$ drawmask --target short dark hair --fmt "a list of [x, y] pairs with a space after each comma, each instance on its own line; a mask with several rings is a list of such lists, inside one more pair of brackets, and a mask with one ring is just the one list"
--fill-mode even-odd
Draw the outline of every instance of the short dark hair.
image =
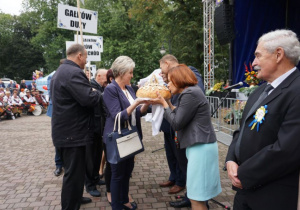
[[85, 52], [85, 47], [83, 45], [79, 44], [74, 44], [70, 46], [67, 50], [67, 56], [71, 56], [79, 53], [80, 51], [83, 55]]
[[168, 73], [170, 80], [174, 85], [175, 87], [179, 88], [183, 88], [196, 85], [198, 82], [196, 77], [194, 73], [189, 67], [184, 64], [179, 64], [179, 65], [170, 69]]

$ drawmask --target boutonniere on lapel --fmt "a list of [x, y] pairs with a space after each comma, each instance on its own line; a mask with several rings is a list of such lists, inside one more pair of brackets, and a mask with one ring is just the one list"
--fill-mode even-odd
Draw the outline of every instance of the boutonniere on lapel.
[[248, 127], [251, 127], [251, 130], [253, 130], [257, 124], [257, 133], [259, 130], [259, 125], [262, 124], [265, 119], [265, 115], [268, 113], [267, 106], [268, 105], [264, 105], [257, 109], [257, 110], [254, 116], [253, 115], [254, 120], [250, 123]]

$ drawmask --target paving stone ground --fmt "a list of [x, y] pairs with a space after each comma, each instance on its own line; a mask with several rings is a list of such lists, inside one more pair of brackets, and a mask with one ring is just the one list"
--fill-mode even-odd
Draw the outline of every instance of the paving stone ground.
[[[46, 210], [61, 209], [60, 202], [60, 197], [62, 180], [62, 176], [58, 177], [54, 176], [53, 172], [55, 168], [54, 159], [54, 149], [51, 138], [51, 133], [50, 118], [43, 114], [40, 116], [23, 116], [15, 120], [0, 120], [0, 209], [10, 209], [17, 210], [21, 209], [30, 210]], [[138, 205], [138, 209], [153, 209], [158, 210], [175, 209], [169, 206], [169, 201], [174, 201], [175, 197], [168, 194], [168, 188], [160, 188], [158, 184], [168, 179], [169, 171], [164, 150], [160, 150], [154, 153], [152, 151], [163, 148], [163, 137], [162, 133], [154, 137], [151, 134], [151, 124], [143, 121], [142, 125], [144, 137], [145, 152], [136, 156], [135, 166], [130, 183], [130, 193]], [[223, 192], [214, 199], [226, 205], [232, 206], [235, 192], [231, 189], [231, 185], [226, 173], [222, 169], [228, 146], [218, 142], [219, 148], [220, 173]], [[101, 197], [95, 198], [84, 192], [84, 196], [92, 198], [93, 202], [89, 204], [82, 205], [80, 209], [93, 210], [91, 209], [112, 210], [105, 196], [105, 186], [100, 186]], [[210, 201], [210, 209], [217, 210], [224, 209]]]

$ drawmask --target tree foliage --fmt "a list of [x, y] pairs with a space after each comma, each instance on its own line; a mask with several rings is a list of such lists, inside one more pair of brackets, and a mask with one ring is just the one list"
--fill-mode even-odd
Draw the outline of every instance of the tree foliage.
[[[99, 14], [97, 35], [104, 37], [104, 51], [101, 56], [102, 62], [95, 62], [98, 68], [109, 68], [114, 60], [121, 55], [126, 55], [131, 57], [136, 63], [134, 74], [135, 81], [146, 76], [155, 69], [159, 68], [159, 60], [162, 56], [159, 51], [162, 46], [166, 47], [167, 52], [175, 55], [181, 63], [194, 66], [202, 72], [203, 66], [203, 20], [202, 5], [201, 1], [194, 0], [85, 0], [85, 4], [82, 8], [98, 11]], [[51, 72], [57, 68], [60, 59], [65, 56], [65, 42], [73, 40], [76, 32], [57, 28], [57, 11], [58, 3], [67, 4], [71, 6], [76, 6], [78, 0], [24, 0], [25, 11], [19, 16], [12, 16], [0, 13], [0, 63], [1, 73], [12, 78], [23, 78], [28, 79], [32, 71], [39, 68], [44, 68], [46, 74]], [[217, 73], [222, 79], [226, 74], [228, 48], [219, 46], [216, 42], [216, 63]], [[91, 34], [84, 33], [88, 35], [95, 35]]]

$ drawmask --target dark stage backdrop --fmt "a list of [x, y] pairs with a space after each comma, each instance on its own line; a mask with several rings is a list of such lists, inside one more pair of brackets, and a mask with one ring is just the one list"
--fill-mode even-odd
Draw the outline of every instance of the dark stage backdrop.
[[249, 62], [252, 63], [254, 59], [254, 54], [259, 37], [265, 33], [278, 29], [290, 29], [297, 33], [298, 39], [300, 38], [300, 11], [299, 13], [300, 5], [300, 0], [234, 0], [235, 26], [235, 31], [236, 37], [233, 44], [233, 58], [232, 83], [234, 84], [245, 80], [244, 74], [245, 72], [244, 62], [249, 66]]

